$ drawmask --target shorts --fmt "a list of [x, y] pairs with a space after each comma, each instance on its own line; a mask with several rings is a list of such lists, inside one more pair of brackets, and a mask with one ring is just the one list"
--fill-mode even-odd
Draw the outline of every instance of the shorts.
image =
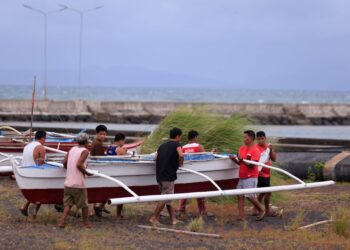
[[64, 190], [64, 195], [63, 202], [65, 207], [68, 206], [72, 207], [75, 204], [78, 209], [83, 208], [81, 209], [88, 207], [87, 190], [84, 188], [77, 188], [65, 187]]
[[[160, 192], [162, 193], [160, 194], [174, 194], [174, 181], [160, 181], [162, 182], [158, 182]], [[167, 204], [165, 205], [171, 205], [171, 201], [163, 201]]]
[[271, 186], [270, 181], [270, 177], [260, 177], [259, 175], [258, 179], [258, 183], [257, 187], [269, 187]]
[[[236, 188], [239, 189], [257, 188], [257, 186], [258, 178], [247, 178], [243, 179], [239, 179], [239, 181]], [[246, 194], [243, 196], [251, 198], [255, 198], [256, 196], [256, 194]]]

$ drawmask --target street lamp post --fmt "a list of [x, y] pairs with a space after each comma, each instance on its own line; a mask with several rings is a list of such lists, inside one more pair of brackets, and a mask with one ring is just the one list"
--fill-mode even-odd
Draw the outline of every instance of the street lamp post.
[[103, 6], [98, 6], [94, 8], [83, 10], [72, 8], [66, 5], [61, 4], [59, 5], [63, 8], [68, 9], [79, 14], [80, 18], [80, 28], [79, 55], [79, 66], [78, 79], [78, 83], [77, 96], [79, 100], [80, 98], [80, 90], [82, 78], [82, 59], [83, 41], [83, 27], [84, 15], [85, 13], [97, 10], [103, 8]]
[[40, 14], [43, 15], [44, 19], [44, 99], [48, 99], [47, 96], [47, 16], [50, 14], [63, 11], [67, 8], [62, 6], [60, 9], [46, 12], [44, 11], [25, 4], [22, 6], [24, 7], [35, 12]]

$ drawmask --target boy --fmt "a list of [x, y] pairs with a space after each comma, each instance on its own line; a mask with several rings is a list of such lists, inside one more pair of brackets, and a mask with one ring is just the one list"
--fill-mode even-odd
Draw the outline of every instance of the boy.
[[[182, 147], [183, 154], [184, 153], [196, 153], [205, 152], [203, 145], [199, 144], [199, 134], [197, 131], [191, 130], [188, 134], [188, 143]], [[197, 201], [197, 205], [199, 213], [200, 218], [201, 217], [206, 214], [206, 208], [205, 199], [203, 198], [198, 198]], [[185, 217], [186, 211], [186, 207], [187, 199], [180, 200], [180, 202], [179, 207], [180, 219]]]
[[[256, 146], [262, 155], [264, 152], [269, 154], [266, 162], [262, 162], [269, 166], [271, 165], [270, 160], [275, 161], [276, 161], [277, 156], [271, 144], [266, 143], [266, 135], [264, 131], [260, 131], [258, 132], [257, 133], [257, 138], [258, 144], [257, 142]], [[260, 170], [259, 174], [258, 181], [258, 187], [270, 187], [270, 169], [264, 167]], [[270, 205], [271, 193], [262, 193], [258, 195], [258, 197], [259, 202], [265, 201], [264, 202], [265, 208], [265, 212], [267, 216], [276, 216], [276, 214], [272, 211], [271, 210]]]

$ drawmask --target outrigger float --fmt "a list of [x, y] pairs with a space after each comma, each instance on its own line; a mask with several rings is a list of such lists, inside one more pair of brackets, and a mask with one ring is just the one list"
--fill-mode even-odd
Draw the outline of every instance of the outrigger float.
[[[244, 162], [269, 168], [293, 178], [298, 184], [246, 189], [235, 189], [238, 182], [239, 167], [225, 155], [206, 153], [199, 154], [186, 154], [183, 167], [179, 168], [178, 175], [175, 186], [175, 194], [159, 194], [155, 173], [155, 162], [152, 155], [126, 156], [106, 156], [89, 158], [88, 165], [88, 172], [94, 175], [87, 178], [86, 183], [89, 203], [107, 202], [111, 205], [184, 199], [242, 195], [246, 194], [285, 191], [324, 187], [335, 184], [335, 181], [329, 181], [306, 183], [284, 170], [266, 165], [262, 163], [247, 160]], [[15, 157], [9, 156], [17, 183], [25, 198], [32, 203], [53, 204], [62, 204], [65, 175], [66, 171], [60, 162], [51, 162], [42, 166], [34, 166], [20, 167]]]

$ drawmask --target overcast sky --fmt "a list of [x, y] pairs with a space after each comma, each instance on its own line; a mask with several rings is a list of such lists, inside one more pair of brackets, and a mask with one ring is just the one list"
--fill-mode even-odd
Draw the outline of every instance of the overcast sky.
[[[0, 84], [30, 84], [32, 75], [37, 74], [41, 83], [43, 78], [43, 17], [23, 7], [22, 3], [46, 10], [56, 10], [60, 2], [76, 8], [87, 9], [100, 5], [105, 8], [86, 14], [84, 18], [83, 55], [83, 84], [88, 85], [96, 84], [122, 86], [206, 87], [245, 88], [350, 90], [350, 0], [172, 0], [22, 0], [1, 0], [0, 15]], [[78, 76], [79, 36], [79, 16], [70, 10], [48, 16], [48, 84], [76, 84]]]

